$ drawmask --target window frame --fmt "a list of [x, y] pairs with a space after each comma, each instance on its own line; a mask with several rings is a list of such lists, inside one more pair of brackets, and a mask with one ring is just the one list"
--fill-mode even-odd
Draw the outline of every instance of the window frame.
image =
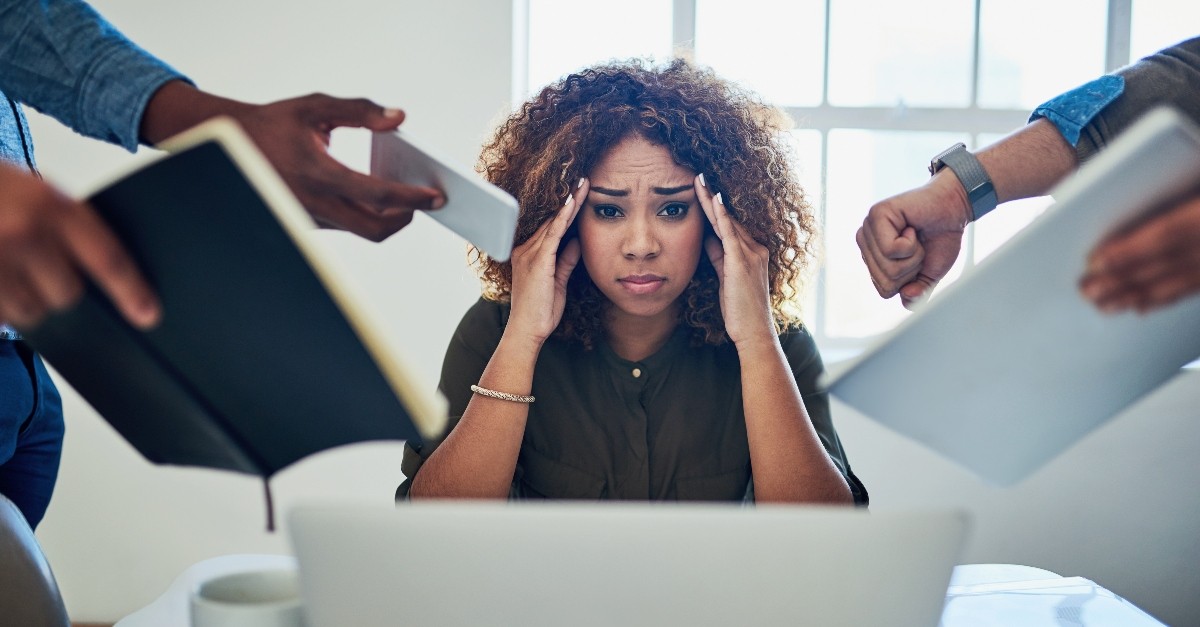
[[[1027, 109], [985, 108], [978, 105], [980, 74], [981, 11], [983, 0], [974, 0], [974, 20], [969, 103], [964, 107], [949, 108], [908, 106], [851, 107], [834, 105], [829, 102], [829, 55], [832, 0], [825, 0], [824, 68], [821, 102], [814, 106], [792, 106], [782, 107], [792, 119], [805, 120], [804, 130], [819, 132], [822, 163], [818, 167], [820, 196], [814, 199], [820, 225], [824, 228], [829, 134], [832, 130], [905, 131], [969, 134], [976, 149], [980, 135], [1004, 135], [1025, 124], [1029, 113]], [[830, 336], [826, 331], [827, 284], [825, 278], [825, 267], [820, 267], [812, 276], [814, 311], [805, 311], [805, 322], [816, 341], [831, 362], [854, 355], [871, 343], [878, 335], [859, 337]], [[1107, 0], [1104, 70], [1110, 72], [1129, 63], [1130, 57], [1133, 0]], [[523, 102], [528, 96], [529, 0], [513, 0], [513, 102]], [[684, 54], [694, 52], [697, 0], [672, 0], [672, 48]], [[975, 226], [969, 224], [960, 256], [964, 271], [974, 266]]]

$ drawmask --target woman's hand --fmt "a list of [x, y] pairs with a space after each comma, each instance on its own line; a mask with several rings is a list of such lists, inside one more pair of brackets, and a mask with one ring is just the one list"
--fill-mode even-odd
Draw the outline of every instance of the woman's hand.
[[589, 190], [589, 181], [581, 178], [574, 194], [568, 197], [556, 215], [544, 224], [525, 242], [513, 250], [511, 260], [512, 270], [511, 313], [506, 333], [515, 332], [540, 346], [556, 328], [564, 311], [567, 281], [582, 255], [578, 238], [572, 238], [558, 251], [564, 235], [574, 220]]
[[720, 306], [729, 338], [740, 349], [749, 344], [760, 342], [775, 343], [776, 337], [769, 295], [769, 251], [765, 246], [755, 241], [740, 224], [733, 220], [727, 212], [721, 194], [712, 195], [701, 174], [697, 176], [695, 183], [696, 192], [705, 215], [713, 226], [716, 237], [708, 236], [704, 242], [705, 250], [716, 271], [719, 281]]

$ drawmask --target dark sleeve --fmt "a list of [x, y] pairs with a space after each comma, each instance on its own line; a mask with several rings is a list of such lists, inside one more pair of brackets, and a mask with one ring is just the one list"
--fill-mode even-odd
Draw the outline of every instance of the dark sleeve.
[[[446, 435], [457, 424], [472, 396], [470, 386], [478, 382], [501, 338], [508, 316], [508, 306], [480, 299], [466, 312], [451, 339], [444, 358], [438, 388], [448, 401], [449, 419], [447, 424]], [[422, 442], [406, 442], [402, 464], [402, 471], [406, 478], [396, 491], [397, 500], [407, 498], [412, 479], [426, 459], [430, 456], [444, 438], [445, 434], [439, 439]]]
[[828, 393], [818, 386], [818, 381], [824, 373], [823, 361], [811, 336], [802, 326], [787, 330], [779, 339], [811, 420], [824, 448], [849, 485], [856, 505], [865, 506], [869, 504], [869, 497], [866, 488], [853, 472], [832, 421]]
[[1158, 105], [1171, 105], [1200, 125], [1200, 36], [1183, 42], [1142, 59], [1114, 73], [1125, 79], [1125, 87], [1121, 95], [1084, 126], [1076, 150], [1080, 163], [1085, 162], [1110, 143], [1114, 137], [1137, 120], [1150, 109]]

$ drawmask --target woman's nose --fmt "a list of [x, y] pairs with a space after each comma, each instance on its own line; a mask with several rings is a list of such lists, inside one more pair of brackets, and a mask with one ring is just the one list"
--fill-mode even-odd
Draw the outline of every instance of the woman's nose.
[[627, 259], [648, 258], [656, 256], [661, 251], [661, 245], [653, 226], [648, 220], [629, 220], [623, 244], [623, 254]]

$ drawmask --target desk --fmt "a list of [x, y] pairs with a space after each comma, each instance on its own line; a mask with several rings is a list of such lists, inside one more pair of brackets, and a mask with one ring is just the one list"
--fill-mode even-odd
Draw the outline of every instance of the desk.
[[1158, 621], [1127, 601], [1089, 580], [1081, 577], [1064, 577], [1046, 570], [1024, 566], [1000, 564], [974, 564], [957, 566], [952, 575], [940, 627], [1055, 627], [1072, 626], [1095, 627], [1166, 627]]
[[[1050, 571], [1026, 566], [1002, 564], [971, 564], [957, 566], [952, 575], [940, 627], [1060, 627], [1064, 626], [1097, 627], [1166, 627], [1161, 623], [1126, 601], [1095, 583], [1080, 577], [1063, 577]], [[154, 602], [117, 622], [114, 627], [189, 627], [189, 593], [198, 583], [214, 576], [252, 570], [297, 568], [292, 556], [247, 554], [222, 556], [202, 561], [186, 569]]]

